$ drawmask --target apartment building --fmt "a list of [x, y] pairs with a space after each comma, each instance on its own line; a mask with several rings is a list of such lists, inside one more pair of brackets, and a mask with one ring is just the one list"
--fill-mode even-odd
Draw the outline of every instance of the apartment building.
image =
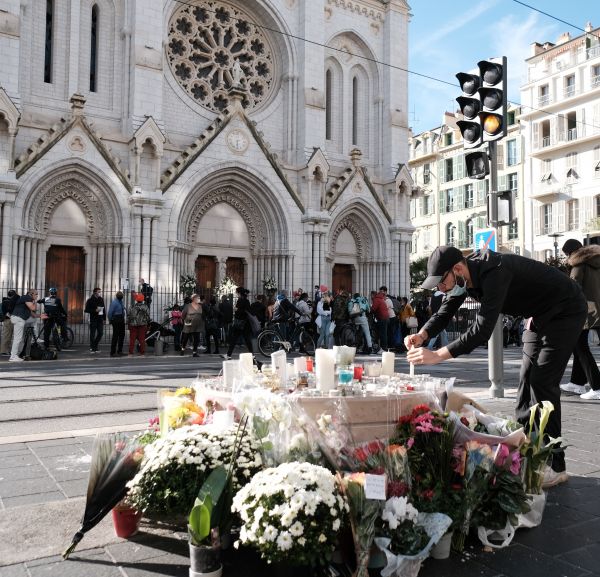
[[[483, 180], [472, 180], [466, 175], [465, 155], [471, 151], [464, 151], [462, 137], [456, 123], [459, 115], [446, 112], [442, 126], [412, 136], [409, 140], [409, 165], [415, 185], [421, 189], [420, 197], [411, 199], [410, 216], [415, 229], [411, 249], [411, 260], [429, 255], [438, 245], [451, 244], [461, 249], [467, 254], [474, 249], [474, 236], [478, 229], [487, 228], [487, 195], [490, 185], [489, 176]], [[524, 150], [519, 124], [520, 108], [510, 108], [508, 115], [508, 136], [498, 144], [498, 187], [500, 191], [511, 190], [515, 193], [516, 223], [498, 228], [498, 250], [525, 254], [523, 239], [524, 235], [523, 154]]]
[[527, 153], [525, 164], [525, 183], [530, 201], [526, 203], [525, 245], [531, 249], [534, 257], [541, 260], [555, 253], [569, 237], [585, 242], [597, 242], [600, 238], [600, 28], [594, 28], [588, 23], [583, 34], [574, 38], [565, 33], [555, 42], [532, 43], [532, 56], [527, 59], [528, 69], [527, 82], [521, 88], [522, 113], [521, 118]]

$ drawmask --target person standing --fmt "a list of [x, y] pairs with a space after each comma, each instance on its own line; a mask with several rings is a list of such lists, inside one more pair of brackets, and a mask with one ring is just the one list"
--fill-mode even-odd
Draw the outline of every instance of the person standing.
[[364, 336], [365, 342], [365, 350], [361, 351], [365, 354], [373, 354], [373, 348], [369, 324], [367, 316], [370, 310], [369, 304], [366, 298], [361, 295], [358, 292], [353, 294], [353, 296], [348, 303], [348, 311], [351, 319], [355, 325], [360, 326]]
[[219, 304], [219, 309], [221, 313], [222, 317], [222, 321], [224, 330], [223, 340], [225, 343], [228, 342], [229, 335], [231, 328], [234, 313], [233, 309], [232, 300], [228, 295], [223, 295]]
[[144, 279], [140, 277], [139, 282], [139, 291], [144, 297], [144, 301], [148, 308], [152, 302], [153, 288], [150, 284], [146, 283]]
[[[570, 269], [570, 277], [581, 286], [588, 304], [588, 312], [587, 319], [579, 337], [573, 353], [574, 358], [570, 382], [559, 386], [564, 392], [579, 394], [583, 400], [600, 400], [600, 372], [593, 356], [589, 348], [589, 330], [600, 326], [600, 246], [596, 245], [583, 246], [577, 239], [568, 239], [561, 250], [567, 257], [567, 265]], [[591, 390], [587, 391], [586, 382], [590, 385]]]
[[371, 310], [376, 321], [376, 325], [379, 335], [379, 342], [380, 346], [384, 351], [388, 351], [388, 336], [389, 314], [388, 307], [386, 303], [386, 298], [387, 288], [383, 285], [377, 293], [372, 293], [372, 297]]
[[[201, 304], [201, 297], [197, 294], [193, 294], [191, 298], [191, 302], [185, 305], [182, 312], [182, 318], [183, 324], [181, 348], [180, 355], [183, 356], [189, 339], [192, 338], [193, 346], [192, 356], [197, 357], [200, 343], [200, 333], [204, 331], [203, 308]], [[200, 351], [206, 350], [203, 346]]]
[[249, 292], [246, 288], [241, 288], [236, 304], [234, 313], [233, 322], [229, 336], [229, 346], [226, 354], [221, 356], [226, 360], [230, 360], [235, 346], [239, 338], [243, 336], [247, 348], [250, 353], [253, 353], [252, 338], [251, 330], [247, 315], [250, 311], [250, 303], [248, 297]]
[[406, 350], [403, 343], [405, 338], [410, 332], [410, 328], [408, 325], [408, 319], [416, 316], [413, 308], [409, 302], [407, 297], [401, 297], [400, 302], [401, 303], [400, 310], [398, 317], [399, 325], [401, 333], [401, 341], [399, 347], [402, 352], [406, 352]]
[[139, 352], [140, 356], [144, 356], [146, 343], [145, 339], [148, 326], [150, 319], [150, 315], [148, 307], [144, 301], [144, 295], [140, 293], [135, 293], [134, 298], [134, 303], [127, 311], [127, 319], [130, 336], [129, 339], [129, 348], [128, 352], [129, 356], [133, 355], [135, 348], [136, 339], [139, 344]]
[[[447, 346], [448, 342], [448, 338], [446, 329], [444, 328], [434, 337], [430, 338], [428, 346], [428, 350], [434, 350], [438, 341], [440, 346], [436, 348], [441, 348]], [[445, 293], [441, 291], [436, 290], [432, 296], [430, 306], [431, 311], [431, 315], [437, 313], [440, 308], [442, 304]]]
[[205, 331], [206, 343], [206, 354], [211, 354], [211, 336], [214, 343], [214, 353], [219, 355], [219, 345], [221, 325], [221, 315], [214, 297], [211, 297], [209, 303], [204, 306]]
[[181, 308], [179, 304], [175, 303], [172, 308], [169, 312], [169, 320], [171, 325], [174, 332], [174, 347], [176, 352], [181, 352], [181, 336], [183, 327], [182, 314]]
[[124, 293], [118, 290], [114, 298], [111, 303], [107, 314], [108, 320], [112, 327], [112, 332], [110, 356], [112, 357], [124, 355], [122, 351], [125, 333], [125, 327], [126, 313], [123, 301]]
[[2, 330], [0, 350], [1, 354], [9, 357], [13, 335], [13, 324], [10, 319], [12, 313], [16, 304], [20, 297], [15, 290], [11, 289], [8, 292], [6, 297], [3, 297], [1, 306], [2, 320], [3, 321]]
[[[24, 331], [27, 326], [34, 326], [37, 317], [36, 308], [36, 303], [38, 294], [36, 290], [32, 289], [19, 298], [16, 303], [10, 318], [13, 325], [13, 338], [11, 351], [10, 362], [21, 362], [25, 359], [19, 357], [23, 343]], [[25, 350], [25, 357], [28, 356], [29, 351]], [[27, 341], [27, 346], [31, 347], [31, 342]]]
[[44, 304], [44, 312], [47, 317], [44, 323], [44, 331], [43, 335], [44, 341], [44, 348], [48, 350], [50, 341], [50, 335], [55, 324], [60, 327], [64, 336], [66, 333], [66, 326], [64, 320], [67, 315], [61, 300], [57, 295], [57, 288], [49, 288], [49, 296], [38, 300], [38, 304]]
[[100, 287], [94, 288], [92, 296], [87, 301], [85, 305], [84, 312], [89, 314], [90, 340], [90, 353], [97, 353], [99, 343], [103, 335], [106, 312], [105, 305], [102, 297]]
[[[442, 246], [435, 249], [429, 258], [427, 268], [428, 275], [421, 288], [430, 289], [437, 288], [446, 293], [446, 298], [439, 309], [418, 333], [406, 336], [405, 343], [408, 349], [407, 359], [411, 364], [432, 365], [468, 353], [489, 340], [501, 313], [529, 318], [527, 330], [523, 334], [523, 354], [517, 398], [516, 415], [518, 422], [528, 426], [531, 406], [543, 401], [550, 401], [554, 407], [546, 427], [548, 437], [559, 438], [561, 434], [560, 382], [587, 316], [587, 302], [579, 285], [560, 271], [543, 263], [513, 254], [500, 254], [490, 250], [476, 251], [465, 259], [461, 251], [452, 246]], [[431, 351], [423, 346], [424, 342], [447, 326], [468, 295], [480, 303], [480, 310], [470, 327], [454, 341], [438, 351]], [[553, 454], [551, 467], [544, 472], [543, 486], [547, 488], [568, 480], [564, 451]]]
[[333, 333], [334, 344], [337, 346], [343, 345], [342, 338], [343, 326], [350, 321], [350, 316], [348, 309], [349, 295], [347, 291], [342, 289], [338, 293], [334, 298], [332, 304], [332, 321], [336, 324]]
[[316, 322], [319, 329], [319, 338], [316, 345], [317, 348], [330, 348], [330, 337], [331, 315], [331, 294], [327, 291], [323, 291], [317, 305], [317, 320]]

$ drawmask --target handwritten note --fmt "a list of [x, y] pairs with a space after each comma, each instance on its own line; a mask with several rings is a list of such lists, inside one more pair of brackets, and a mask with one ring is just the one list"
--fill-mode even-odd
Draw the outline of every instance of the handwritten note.
[[367, 499], [380, 500], [386, 500], [386, 475], [381, 475], [365, 474], [365, 496]]

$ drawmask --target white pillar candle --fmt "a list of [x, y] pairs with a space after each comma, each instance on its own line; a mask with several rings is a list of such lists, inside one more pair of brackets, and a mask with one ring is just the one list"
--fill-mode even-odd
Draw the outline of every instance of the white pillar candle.
[[225, 387], [231, 389], [233, 386], [233, 381], [239, 377], [239, 362], [236, 360], [228, 360], [223, 362], [223, 379]]
[[273, 370], [278, 373], [280, 380], [280, 385], [285, 386], [287, 382], [287, 356], [285, 351], [281, 350], [275, 352], [271, 354], [271, 358]]
[[221, 429], [225, 429], [233, 426], [234, 422], [235, 412], [232, 410], [219, 410], [213, 412], [213, 425], [217, 428]]
[[249, 375], [251, 376], [253, 373], [253, 353], [241, 353], [239, 357], [239, 372], [240, 376]]
[[301, 372], [306, 372], [307, 368], [306, 367], [306, 357], [303, 356], [301, 357], [294, 358], [294, 362], [293, 360], [295, 370], [297, 374]]
[[415, 375], [415, 368], [413, 363], [409, 363], [409, 375], [412, 377], [416, 376]]
[[394, 374], [394, 370], [395, 354], [392, 352], [382, 352], [382, 367], [381, 374], [391, 376]]
[[319, 391], [326, 393], [334, 388], [335, 382], [335, 357], [333, 351], [326, 349], [317, 349], [315, 352], [315, 369], [317, 388]]

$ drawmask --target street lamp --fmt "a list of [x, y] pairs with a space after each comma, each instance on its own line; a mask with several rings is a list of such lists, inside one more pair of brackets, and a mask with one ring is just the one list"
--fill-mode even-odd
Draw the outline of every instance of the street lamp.
[[555, 260], [558, 260], [559, 255], [558, 242], [558, 238], [563, 236], [563, 234], [561, 233], [551, 233], [553, 234], [548, 234], [548, 236], [554, 239]]

